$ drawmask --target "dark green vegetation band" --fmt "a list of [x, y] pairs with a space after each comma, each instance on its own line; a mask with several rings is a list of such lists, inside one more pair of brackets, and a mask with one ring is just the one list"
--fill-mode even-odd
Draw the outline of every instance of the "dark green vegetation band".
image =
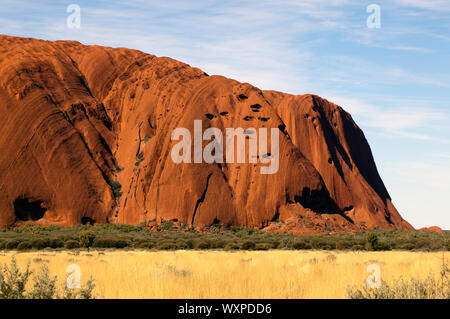
[[296, 236], [288, 234], [276, 234], [240, 227], [225, 229], [218, 227], [206, 233], [195, 232], [186, 228], [186, 231], [173, 231], [151, 232], [144, 226], [105, 224], [92, 226], [85, 225], [73, 228], [54, 226], [43, 227], [37, 226], [27, 226], [20, 228], [0, 229], [0, 250], [58, 249], [99, 248], [116, 248], [168, 250], [185, 249], [265, 250], [274, 249], [284, 249], [305, 250], [310, 249], [333, 250], [410, 250], [429, 251], [450, 250], [450, 231], [440, 233], [433, 232], [372, 230], [353, 234], [329, 235], [312, 235]]

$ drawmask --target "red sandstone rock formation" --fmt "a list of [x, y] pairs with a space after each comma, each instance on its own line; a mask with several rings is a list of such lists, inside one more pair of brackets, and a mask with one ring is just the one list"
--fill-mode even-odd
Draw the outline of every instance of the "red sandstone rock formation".
[[443, 231], [440, 227], [436, 226], [432, 226], [430, 227], [424, 227], [419, 229], [420, 232], [428, 232], [433, 231], [438, 233], [442, 233]]
[[[18, 225], [26, 221], [47, 224], [74, 225], [83, 222], [113, 222], [135, 224], [152, 220], [179, 220], [198, 226], [220, 223], [225, 226], [239, 225], [277, 230], [277, 220], [284, 220], [292, 226], [287, 231], [342, 231], [373, 227], [413, 229], [396, 211], [378, 173], [368, 144], [362, 131], [342, 108], [315, 95], [292, 95], [271, 91], [262, 91], [251, 85], [219, 76], [209, 76], [200, 70], [169, 58], [160, 58], [134, 50], [83, 45], [72, 41], [53, 42], [0, 35], [0, 226]], [[192, 131], [194, 120], [201, 119], [204, 128], [280, 128], [280, 166], [277, 174], [261, 175], [258, 164], [175, 164], [169, 155], [175, 142], [170, 139], [173, 128], [184, 127]]]

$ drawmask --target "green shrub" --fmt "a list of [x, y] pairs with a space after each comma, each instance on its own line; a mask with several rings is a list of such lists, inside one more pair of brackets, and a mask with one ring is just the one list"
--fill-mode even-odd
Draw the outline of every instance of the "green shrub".
[[241, 249], [246, 250], [251, 250], [255, 249], [256, 245], [255, 242], [248, 240], [246, 241], [244, 241], [241, 245]]
[[297, 241], [295, 241], [292, 246], [293, 249], [301, 250], [304, 249], [311, 249], [312, 247], [309, 243], [299, 240]]
[[39, 239], [35, 239], [31, 241], [30, 240], [30, 244], [32, 248], [37, 249], [42, 249], [48, 247], [48, 240]]
[[195, 240], [193, 239], [187, 239], [185, 242], [188, 249], [193, 249], [195, 246]]
[[64, 248], [69, 249], [75, 249], [80, 247], [79, 242], [80, 241], [72, 240], [67, 240], [64, 244]]
[[280, 241], [274, 240], [272, 240], [271, 243], [272, 249], [277, 249], [279, 247], [280, 243]]
[[48, 241], [48, 247], [53, 248], [60, 248], [64, 247], [64, 243], [63, 239], [55, 238], [53, 238]]
[[240, 249], [240, 245], [236, 244], [238, 243], [230, 242], [232, 243], [227, 243], [224, 247], [225, 250], [236, 250]]
[[411, 243], [404, 243], [406, 244], [399, 245], [398, 248], [404, 250], [413, 250], [415, 247], [415, 245]]
[[211, 231], [217, 233], [221, 231], [222, 227], [219, 223], [215, 223], [217, 224], [212, 224], [211, 227]]
[[95, 235], [92, 231], [91, 231], [85, 230], [87, 231], [81, 231], [79, 234], [79, 241], [80, 247], [84, 248], [88, 248], [92, 246], [96, 236]]
[[144, 157], [144, 153], [142, 152], [140, 152], [136, 157], [137, 161], [135, 163], [136, 168], [138, 166], [139, 166], [142, 161], [143, 161]]
[[27, 250], [32, 248], [31, 242], [27, 241], [24, 241], [20, 243], [17, 246], [17, 250]]
[[336, 244], [329, 239], [328, 238], [326, 239], [321, 239], [313, 241], [312, 242], [312, 247], [316, 249], [327, 250], [332, 250], [336, 249]]
[[113, 193], [116, 198], [120, 198], [122, 196], [123, 192], [121, 190], [122, 186], [118, 181], [110, 180], [109, 183], [113, 192]]
[[5, 248], [8, 249], [16, 249], [17, 247], [21, 242], [20, 240], [7, 240], [5, 243]]
[[381, 283], [381, 287], [377, 288], [368, 288], [366, 284], [361, 287], [363, 288], [353, 287], [347, 287], [347, 293], [350, 299], [356, 299], [450, 299], [450, 272], [447, 265], [443, 264], [441, 272], [441, 278], [437, 279], [431, 272], [425, 279], [417, 278], [406, 280], [402, 278], [395, 280], [393, 284], [389, 284], [383, 281]]
[[375, 250], [379, 251], [383, 251], [390, 250], [392, 249], [390, 245], [388, 243], [384, 242], [380, 242], [382, 241], [378, 242], [375, 248]]
[[109, 238], [96, 238], [93, 242], [92, 246], [98, 248], [124, 248], [128, 246], [129, 245], [128, 241], [123, 239]]
[[179, 241], [175, 241], [177, 242], [175, 243], [177, 247], [177, 249], [188, 249], [188, 246], [185, 241], [181, 240], [177, 240]]
[[14, 255], [11, 260], [10, 266], [6, 265], [0, 265], [0, 299], [71, 299], [73, 298], [88, 299], [94, 298], [93, 294], [93, 290], [95, 286], [94, 281], [91, 279], [79, 289], [68, 289], [64, 280], [62, 289], [59, 291], [56, 285], [57, 281], [57, 276], [52, 277], [49, 272], [47, 265], [43, 263], [39, 273], [34, 276], [32, 285], [28, 283], [33, 273], [30, 269], [30, 261], [23, 272], [17, 265]]
[[209, 240], [205, 238], [203, 239], [202, 239], [196, 242], [196, 247], [194, 248], [201, 249], [207, 249], [211, 248], [211, 244], [210, 240]]
[[119, 172], [123, 171], [123, 168], [116, 164], [114, 168], [111, 170], [114, 172], [121, 173]]
[[170, 230], [174, 224], [174, 222], [172, 221], [166, 221], [162, 223], [161, 226], [161, 230]]
[[289, 248], [289, 249], [293, 247], [294, 243], [294, 239], [292, 238], [283, 238], [285, 239], [281, 240], [278, 246], [278, 248], [282, 248], [281, 249], [285, 248]]
[[350, 249], [355, 245], [354, 242], [346, 240], [342, 240], [337, 242], [336, 243], [336, 249], [341, 250], [346, 250]]
[[374, 233], [367, 233], [366, 238], [366, 248], [368, 251], [372, 251], [376, 250], [376, 249], [378, 242], [378, 238], [376, 234]]
[[168, 240], [170, 241], [164, 241], [158, 242], [156, 248], [162, 250], [176, 250], [178, 248], [176, 243], [175, 242]]
[[224, 248], [227, 243], [227, 241], [223, 239], [217, 238], [212, 242], [212, 248], [215, 248], [220, 249]]
[[22, 272], [18, 267], [14, 255], [11, 259], [11, 264], [9, 267], [5, 264], [2, 268], [0, 264], [0, 299], [25, 299], [25, 288], [28, 281], [32, 273], [30, 269], [30, 262], [28, 261], [25, 271]]
[[255, 246], [255, 250], [268, 250], [272, 248], [272, 245], [269, 243], [257, 243]]
[[144, 242], [140, 242], [136, 244], [136, 247], [139, 248], [146, 249], [150, 249], [155, 247], [155, 243], [150, 241], [142, 241]]
[[47, 267], [46, 263], [43, 263], [40, 273], [34, 278], [34, 284], [33, 289], [30, 293], [28, 297], [32, 299], [53, 299], [56, 294], [56, 288], [57, 276], [52, 278], [49, 273], [48, 267]]
[[441, 250], [446, 247], [445, 246], [443, 242], [441, 241], [434, 241], [429, 244], [429, 249], [432, 251], [436, 251]]
[[187, 229], [188, 225], [186, 222], [182, 221], [181, 220], [180, 230], [182, 230]]

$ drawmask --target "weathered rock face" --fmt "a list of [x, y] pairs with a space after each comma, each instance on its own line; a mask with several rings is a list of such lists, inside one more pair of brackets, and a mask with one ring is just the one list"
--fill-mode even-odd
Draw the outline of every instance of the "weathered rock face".
[[[74, 225], [83, 222], [113, 222], [135, 224], [155, 219], [159, 221], [177, 219], [197, 226], [214, 224], [274, 228], [275, 220], [295, 220], [295, 230], [310, 229], [355, 230], [361, 226], [412, 229], [400, 216], [393, 205], [375, 166], [369, 146], [361, 130], [341, 107], [313, 95], [292, 95], [271, 91], [262, 91], [250, 85], [219, 76], [209, 76], [200, 70], [169, 58], [159, 58], [134, 50], [87, 46], [71, 41], [51, 42], [0, 35], [0, 226], [18, 225], [26, 221], [47, 224]], [[203, 129], [216, 127], [225, 132], [225, 128], [279, 128], [279, 169], [276, 174], [266, 175], [260, 173], [260, 163], [174, 163], [171, 157], [172, 146], [171, 133], [176, 128], [186, 128], [193, 132], [194, 120], [202, 120]]]
[[433, 231], [438, 233], [442, 233], [443, 231], [440, 227], [436, 226], [431, 226], [429, 227], [424, 227], [419, 229], [420, 232], [429, 232]]

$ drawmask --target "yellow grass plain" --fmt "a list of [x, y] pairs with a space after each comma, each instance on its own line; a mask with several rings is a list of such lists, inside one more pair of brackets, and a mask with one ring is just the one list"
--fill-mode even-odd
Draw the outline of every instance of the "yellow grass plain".
[[281, 250], [265, 251], [163, 251], [111, 250], [86, 252], [62, 251], [6, 252], [0, 253], [0, 264], [9, 263], [13, 254], [22, 270], [30, 259], [32, 269], [38, 270], [45, 261], [52, 275], [57, 275], [61, 285], [65, 278], [67, 267], [71, 264], [77, 264], [81, 269], [81, 281], [85, 282], [92, 275], [96, 285], [94, 292], [97, 298], [154, 298], [159, 299], [182, 298], [227, 298], [347, 298], [346, 288], [353, 285], [362, 286], [368, 276], [367, 265], [376, 264], [380, 266], [382, 279], [390, 282], [395, 278], [426, 277], [430, 272], [438, 276], [442, 264], [443, 252], [408, 252], [404, 251], [370, 252], [285, 251]]

